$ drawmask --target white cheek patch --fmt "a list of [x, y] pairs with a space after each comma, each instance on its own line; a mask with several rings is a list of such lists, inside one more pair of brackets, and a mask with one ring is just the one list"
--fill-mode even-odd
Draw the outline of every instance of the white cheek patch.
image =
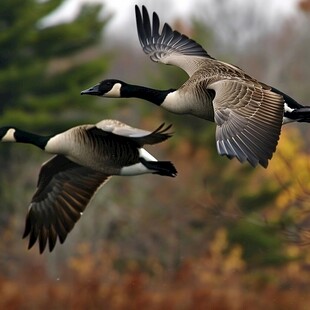
[[120, 83], [116, 83], [116, 85], [115, 83], [111, 90], [107, 92], [103, 95], [104, 97], [115, 98], [119, 98], [121, 95], [121, 85]]
[[3, 137], [1, 140], [1, 141], [6, 142], [12, 142], [16, 141], [14, 134], [15, 134], [16, 130], [12, 128], [11, 127]]

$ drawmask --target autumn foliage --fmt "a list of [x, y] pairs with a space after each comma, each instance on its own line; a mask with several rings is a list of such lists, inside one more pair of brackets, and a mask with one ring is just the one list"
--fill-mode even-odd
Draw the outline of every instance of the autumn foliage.
[[[23, 145], [0, 145], [0, 196], [1, 200], [0, 223], [0, 309], [195, 309], [295, 309], [310, 309], [310, 185], [309, 124], [284, 125], [276, 151], [267, 169], [251, 167], [218, 155], [215, 146], [215, 126], [209, 122], [186, 116], [175, 116], [149, 104], [128, 100], [121, 101], [81, 97], [78, 92], [105, 76], [109, 63], [120, 79], [126, 74], [129, 82], [163, 88], [180, 86], [185, 76], [168, 66], [156, 66], [147, 59], [149, 71], [145, 70], [142, 60], [143, 52], [123, 47], [107, 52], [89, 44], [97, 42], [105, 22], [96, 22], [99, 7], [83, 9], [75, 22], [33, 32], [37, 21], [61, 2], [57, 0], [44, 2], [48, 7], [43, 11], [37, 10], [37, 2], [32, 0], [5, 0], [0, 7], [0, 11], [9, 21], [0, 23], [0, 27], [6, 27], [0, 36], [1, 48], [8, 61], [0, 63], [2, 80], [12, 86], [2, 85], [1, 99], [6, 104], [0, 107], [2, 125], [22, 125], [48, 134], [75, 125], [81, 120], [97, 122], [102, 118], [116, 118], [135, 126], [151, 130], [164, 121], [173, 124], [174, 137], [150, 150], [159, 158], [173, 161], [179, 172], [175, 179], [150, 175], [128, 178], [113, 177], [95, 196], [63, 245], [57, 244], [54, 251], [39, 255], [37, 245], [27, 251], [27, 240], [21, 239], [28, 204], [34, 192], [40, 166], [49, 156]], [[180, 21], [175, 25], [198, 40], [214, 56], [242, 67], [263, 81], [272, 83], [301, 102], [309, 106], [309, 22], [304, 20], [303, 32], [292, 22], [282, 23], [278, 33], [273, 32], [248, 38], [246, 48], [240, 48], [238, 41], [246, 34], [247, 26], [258, 27], [242, 8], [224, 5], [229, 2], [213, 0], [212, 13], [218, 11], [226, 18], [214, 19], [224, 26], [223, 36], [216, 32], [219, 28], [195, 21], [191, 30]], [[309, 1], [301, 1], [300, 8], [307, 12]], [[10, 52], [10, 43], [18, 55], [19, 65], [16, 65], [16, 55]], [[17, 14], [12, 16], [3, 11], [4, 6]], [[224, 37], [228, 42], [216, 41], [216, 37]], [[114, 62], [110, 61], [111, 54], [116, 55]], [[234, 32], [244, 21], [244, 27]], [[249, 13], [256, 15], [251, 6]]]
[[227, 236], [225, 230], [218, 230], [208, 252], [201, 256], [184, 261], [176, 270], [168, 271], [154, 258], [147, 261], [143, 269], [134, 261], [129, 261], [122, 267], [122, 271], [117, 268], [118, 253], [113, 247], [93, 252], [87, 244], [81, 244], [78, 248], [75, 256], [63, 262], [60, 278], [49, 275], [43, 265], [41, 260], [34, 256], [32, 260], [27, 262], [24, 269], [13, 277], [7, 278], [1, 275], [0, 282], [1, 299], [0, 304], [1, 308], [14, 309], [66, 309], [174, 309], [243, 309], [247, 308], [256, 309], [305, 309], [310, 306], [309, 287], [309, 272], [306, 267], [296, 262], [291, 262], [284, 267], [255, 270], [249, 269], [242, 257], [242, 249], [239, 245], [228, 250]]
[[[184, 214], [179, 219], [178, 224], [183, 232], [183, 238], [191, 240], [191, 244], [179, 242], [179, 260], [171, 264], [162, 256], [150, 249], [144, 256], [126, 255], [126, 246], [120, 240], [84, 241], [72, 246], [69, 241], [70, 253], [58, 251], [40, 256], [35, 248], [27, 253], [24, 241], [15, 238], [10, 228], [2, 232], [1, 262], [5, 264], [7, 270], [1, 269], [0, 286], [1, 297], [0, 307], [11, 309], [86, 309], [248, 309], [305, 309], [310, 306], [310, 292], [309, 273], [310, 253], [307, 246], [302, 246], [305, 240], [300, 228], [306, 230], [304, 214], [308, 204], [306, 197], [309, 186], [306, 176], [308, 168], [309, 157], [303, 150], [298, 131], [291, 129], [284, 129], [278, 151], [268, 170], [258, 169], [255, 173], [255, 178], [249, 178], [249, 189], [255, 182], [283, 189], [276, 196], [271, 206], [249, 216], [241, 211], [237, 213], [226, 204], [215, 215], [212, 210], [200, 210], [199, 206], [189, 208], [191, 215], [186, 212], [187, 206], [181, 206], [182, 194], [178, 204]], [[185, 143], [168, 152], [177, 152], [176, 160], [182, 172], [180, 183], [173, 182], [166, 188], [154, 191], [161, 201], [166, 195], [165, 191], [175, 192], [174, 187], [186, 186], [186, 180], [194, 180], [194, 172], [186, 169], [186, 162], [190, 158], [197, 163], [208, 155], [204, 149], [195, 149]], [[243, 232], [250, 235], [253, 228], [257, 235], [250, 238], [256, 244], [256, 248], [250, 249], [237, 234], [236, 221], [239, 230], [244, 227]], [[222, 202], [219, 197], [210, 198], [208, 194], [198, 191], [193, 200], [203, 201], [213, 209], [217, 202]], [[161, 227], [163, 236], [158, 232], [158, 243], [176, 232], [170, 228]], [[200, 217], [209, 226], [209, 236], [205, 227], [200, 228], [204, 233], [188, 225], [188, 221], [198, 226]], [[274, 243], [268, 248], [272, 235], [266, 235], [266, 231], [276, 233], [283, 242], [281, 246]], [[138, 235], [134, 236], [142, 244], [149, 241], [152, 230], [144, 227], [146, 242]], [[282, 256], [269, 262], [263, 260], [276, 250], [276, 246], [282, 249], [275, 253]], [[291, 156], [297, 152], [301, 155], [294, 166], [289, 166]], [[239, 170], [241, 165], [230, 161], [229, 169]], [[257, 242], [259, 238], [267, 238], [268, 242]], [[237, 172], [227, 172], [228, 177]], [[305, 171], [305, 176], [297, 171]], [[265, 232], [260, 231], [262, 226]]]

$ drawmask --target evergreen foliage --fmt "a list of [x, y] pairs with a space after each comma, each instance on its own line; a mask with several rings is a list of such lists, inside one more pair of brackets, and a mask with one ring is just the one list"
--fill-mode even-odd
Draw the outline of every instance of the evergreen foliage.
[[[38, 1], [34, 0], [2, 0], [0, 7], [0, 126], [14, 126], [40, 133], [51, 134], [85, 122], [99, 121], [98, 117], [94, 118], [97, 109], [89, 109], [88, 100], [80, 95], [80, 91], [92, 82], [98, 80], [107, 68], [108, 58], [100, 55], [100, 44], [102, 37], [102, 31], [107, 21], [99, 18], [102, 5], [84, 5], [77, 16], [72, 22], [57, 24], [47, 27], [42, 26], [42, 19], [51, 13], [65, 1], [61, 0]], [[31, 173], [31, 166], [39, 168], [44, 156], [32, 149], [24, 146], [17, 148], [13, 145], [2, 145], [0, 155], [0, 199], [2, 203], [2, 210], [0, 218], [6, 218], [6, 214], [14, 212], [20, 205], [27, 206], [24, 196], [30, 197], [29, 194], [34, 191], [33, 184], [28, 188], [25, 184], [30, 183], [35, 172]], [[16, 166], [20, 164], [24, 165], [28, 174], [23, 174]], [[11, 193], [19, 186], [19, 199]]]
[[[101, 38], [102, 30], [107, 20], [99, 20], [100, 5], [86, 5], [81, 8], [80, 12], [73, 22], [58, 24], [43, 28], [41, 21], [64, 1], [57, 0], [44, 1], [40, 2], [33, 0], [2, 0], [0, 8], [0, 92], [1, 103], [0, 107], [1, 125], [7, 124], [24, 127], [30, 130], [42, 129], [51, 131], [69, 126], [73, 123], [77, 123], [76, 119], [85, 118], [88, 107], [79, 95], [81, 89], [89, 84], [91, 80], [98, 78], [107, 68], [107, 59], [100, 57], [98, 44]], [[97, 48], [96, 52], [91, 51]]]

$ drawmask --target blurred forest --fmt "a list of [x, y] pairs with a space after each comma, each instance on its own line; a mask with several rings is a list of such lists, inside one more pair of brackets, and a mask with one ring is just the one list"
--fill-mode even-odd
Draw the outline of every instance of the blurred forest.
[[[151, 130], [164, 121], [173, 124], [174, 137], [154, 150], [149, 148], [157, 157], [173, 161], [180, 173], [175, 180], [151, 175], [128, 178], [113, 177], [96, 195], [63, 245], [57, 244], [53, 252], [40, 255], [37, 247], [27, 251], [27, 241], [21, 239], [27, 207], [35, 189], [40, 166], [49, 156], [30, 146], [0, 144], [0, 203], [0, 309], [19, 309], [204, 309], [310, 309], [310, 125], [285, 125], [277, 150], [267, 169], [255, 168], [217, 155], [214, 139], [215, 125], [189, 116], [176, 116], [140, 100], [112, 100], [81, 96], [79, 92], [104, 78], [118, 78], [129, 82], [161, 88], [178, 87], [187, 76], [176, 68], [154, 64], [143, 53], [136, 38], [135, 44], [107, 42], [104, 30], [110, 18], [101, 19], [103, 6], [91, 4], [83, 6], [73, 22], [44, 27], [40, 21], [62, 4], [62, 0], [37, 1], [33, 0], [1, 0], [0, 11], [0, 126], [12, 125], [39, 133], [54, 133], [82, 123], [94, 123], [106, 118], [115, 118], [135, 126]], [[235, 7], [232, 1], [210, 1], [199, 8], [206, 18], [193, 18], [189, 21], [175, 20], [168, 23], [200, 42], [213, 57], [238, 65], [251, 75], [284, 91], [305, 105], [310, 105], [310, 0], [302, 0], [298, 5], [298, 15], [278, 22], [277, 27], [270, 29], [255, 15], [256, 10], [268, 8]], [[135, 27], [133, 7], [130, 13]]]

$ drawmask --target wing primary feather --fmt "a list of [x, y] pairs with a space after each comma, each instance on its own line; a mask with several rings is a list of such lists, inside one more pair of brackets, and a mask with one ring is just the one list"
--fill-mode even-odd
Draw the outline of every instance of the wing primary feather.
[[55, 224], [55, 228], [57, 232], [59, 240], [61, 244], [66, 240], [67, 234], [67, 233], [63, 225], [62, 226], [62, 222], [59, 218]]
[[48, 238], [48, 231], [46, 227], [42, 226], [40, 230], [39, 237], [39, 248], [40, 254], [42, 254], [46, 246]]
[[143, 6], [142, 7], [143, 25], [144, 31], [147, 41], [148, 44], [153, 43], [148, 40], [150, 39], [152, 34], [151, 27], [150, 19], [146, 8], [147, 7]]
[[22, 237], [23, 239], [27, 237], [31, 232], [31, 227], [32, 227], [30, 218], [29, 213], [31, 210], [31, 206], [30, 209], [27, 214], [26, 217], [25, 223], [25, 227], [24, 232]]
[[139, 7], [136, 4], [135, 8], [136, 18], [136, 22], [138, 34], [138, 37], [141, 45], [143, 48], [146, 44], [145, 39], [144, 41], [145, 35], [143, 25], [142, 18]]
[[54, 226], [55, 225], [51, 225], [49, 232], [49, 250], [51, 253], [54, 248], [56, 244], [57, 240], [57, 233]]
[[35, 243], [37, 240], [39, 232], [39, 230], [36, 224], [35, 223], [31, 229], [29, 238], [28, 249], [32, 248], [32, 247]]
[[158, 16], [154, 11], [153, 14], [152, 31], [152, 35], [154, 42], [155, 43], [158, 39], [160, 35], [159, 33], [160, 21]]

